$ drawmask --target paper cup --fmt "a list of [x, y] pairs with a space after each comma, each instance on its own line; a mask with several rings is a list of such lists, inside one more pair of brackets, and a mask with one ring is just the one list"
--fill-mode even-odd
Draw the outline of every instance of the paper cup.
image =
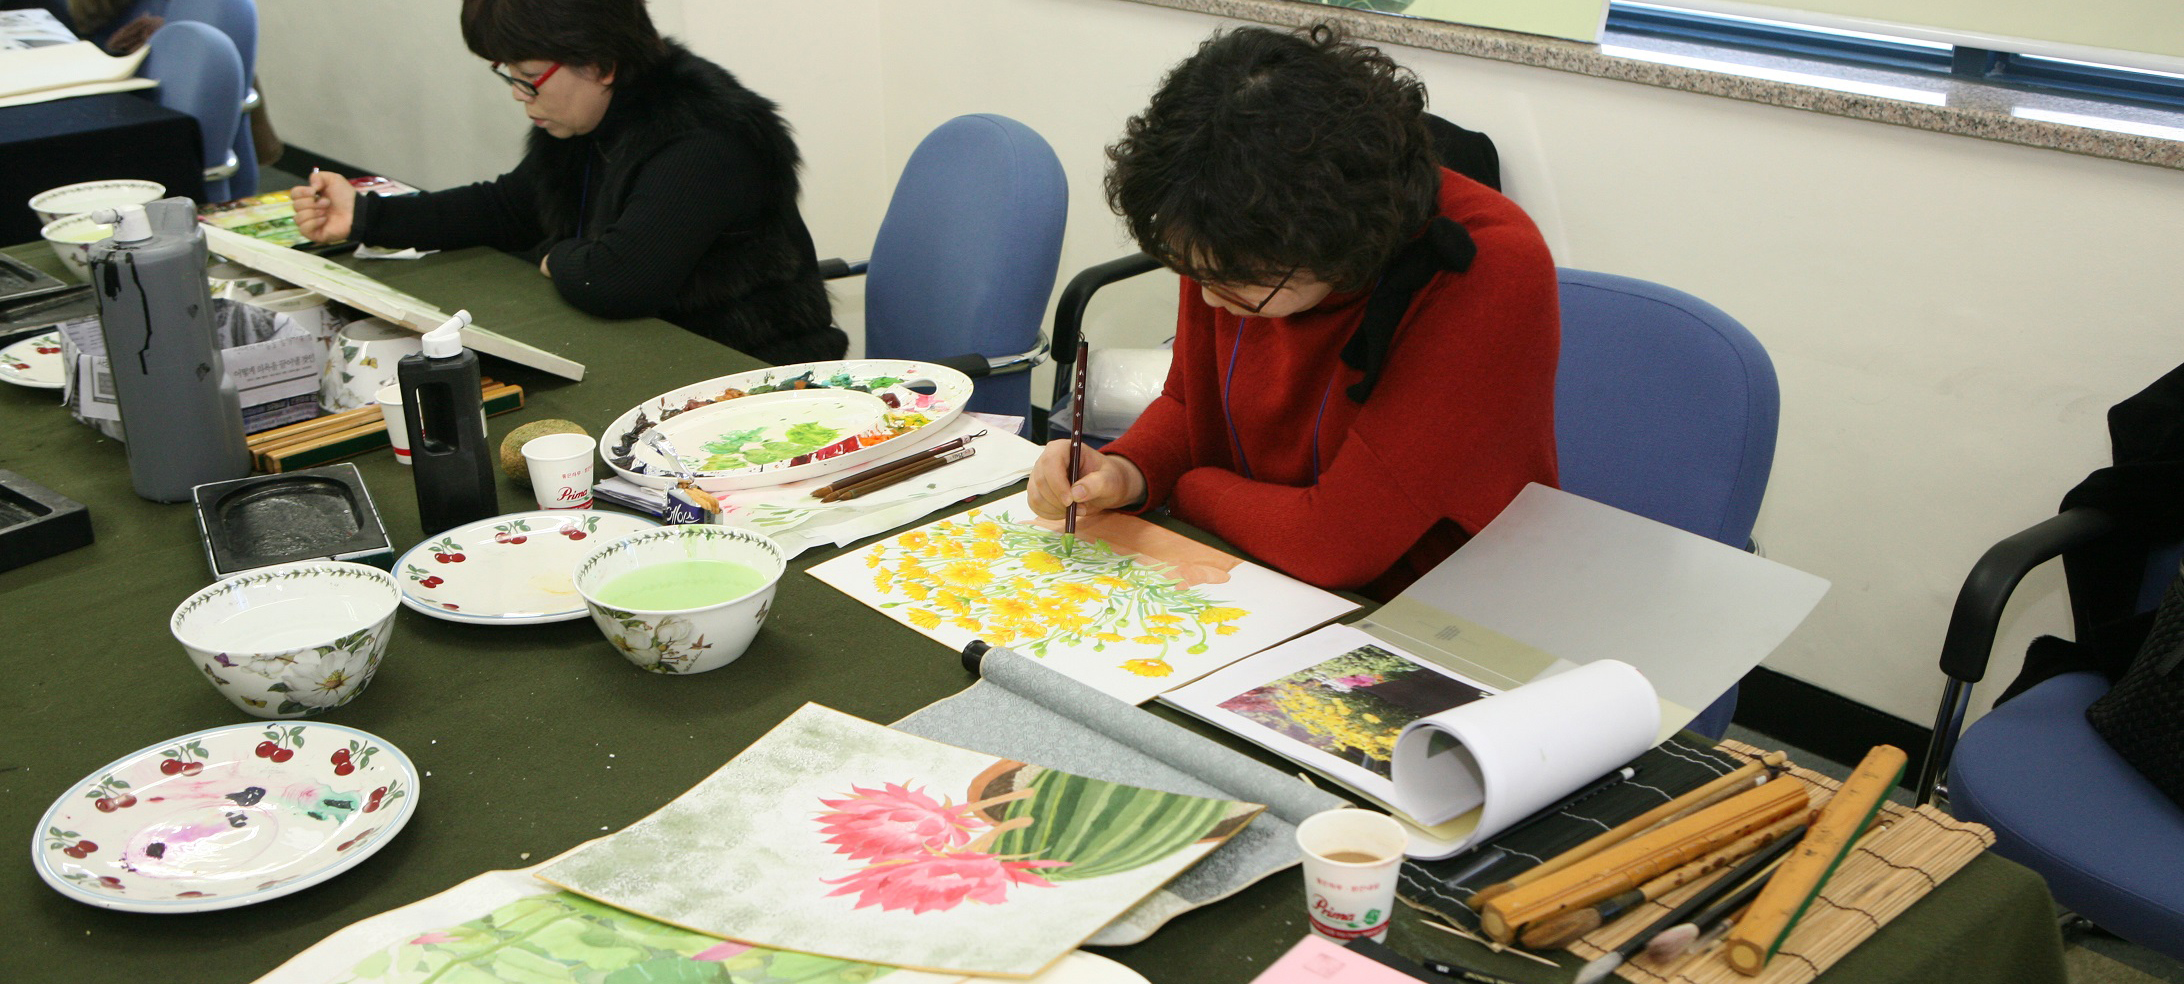
[[1314, 934], [1339, 943], [1362, 937], [1383, 941], [1392, 915], [1398, 874], [1408, 839], [1401, 824], [1389, 816], [1372, 811], [1346, 808], [1318, 813], [1297, 826], [1297, 841], [1302, 850], [1309, 924]]
[[581, 434], [552, 434], [525, 442], [521, 450], [526, 460], [535, 497], [540, 507], [546, 509], [582, 509], [591, 507], [596, 440]]
[[390, 385], [378, 390], [376, 400], [382, 412], [390, 444], [399, 463], [406, 466], [413, 463], [404, 416], [399, 385]]

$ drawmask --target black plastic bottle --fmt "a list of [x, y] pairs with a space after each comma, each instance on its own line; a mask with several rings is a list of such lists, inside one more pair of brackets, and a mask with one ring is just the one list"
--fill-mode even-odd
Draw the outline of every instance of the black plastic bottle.
[[451, 320], [423, 336], [421, 353], [401, 358], [397, 374], [412, 451], [412, 464], [421, 524], [427, 536], [499, 514], [492, 452], [487, 441], [481, 397], [481, 375], [477, 356], [461, 345], [461, 329], [471, 321], [467, 311], [459, 311]]

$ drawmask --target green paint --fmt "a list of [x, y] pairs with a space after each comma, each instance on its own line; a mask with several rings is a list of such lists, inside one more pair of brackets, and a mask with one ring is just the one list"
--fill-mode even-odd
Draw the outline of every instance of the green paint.
[[644, 567], [618, 576], [606, 582], [595, 595], [599, 602], [619, 608], [641, 611], [678, 611], [712, 606], [738, 598], [764, 587], [768, 580], [758, 571], [746, 565], [726, 561], [692, 560], [665, 563]]

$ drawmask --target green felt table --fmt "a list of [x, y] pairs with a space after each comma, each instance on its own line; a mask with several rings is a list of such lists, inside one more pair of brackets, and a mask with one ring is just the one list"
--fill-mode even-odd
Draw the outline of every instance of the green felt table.
[[[340, 927], [436, 893], [486, 870], [524, 867], [641, 818], [714, 770], [804, 702], [811, 701], [886, 723], [971, 683], [955, 654], [801, 573], [833, 551], [808, 552], [782, 582], [771, 617], [744, 659], [687, 679], [642, 673], [618, 656], [588, 620], [516, 628], [455, 624], [401, 609], [386, 660], [365, 693], [327, 718], [393, 741], [427, 774], [413, 821], [382, 850], [337, 879], [244, 909], [181, 915], [124, 914], [72, 902], [44, 886], [21, 851], [49, 803], [109, 760], [178, 735], [250, 719], [216, 692], [190, 664], [166, 628], [172, 608], [211, 579], [188, 505], [150, 504], [132, 494], [123, 448], [70, 418], [52, 392], [0, 385], [0, 465], [89, 506], [97, 543], [0, 575], [0, 832], [17, 838], [16, 861], [0, 866], [0, 982], [248, 982]], [[602, 321], [567, 308], [531, 266], [497, 252], [473, 250], [368, 266], [373, 275], [445, 308], [468, 307], [480, 324], [586, 362], [587, 380], [576, 384], [488, 358], [487, 374], [526, 387], [528, 406], [491, 422], [493, 439], [522, 422], [560, 417], [597, 431], [637, 401], [678, 385], [760, 365], [755, 360], [656, 320]], [[2060, 945], [2044, 884], [2017, 864], [1984, 855], [1824, 976], [1824, 982], [2063, 981]], [[1300, 879], [1286, 872], [1174, 921], [1143, 944], [1103, 951], [1157, 982], [1247, 982], [1305, 932]], [[1425, 928], [1405, 911], [1390, 936], [1393, 947], [1543, 983], [1571, 977]], [[409, 473], [383, 450], [355, 458], [398, 552], [422, 540]], [[499, 492], [504, 511], [531, 508], [527, 489], [505, 479]], [[43, 243], [7, 251], [53, 270]]]

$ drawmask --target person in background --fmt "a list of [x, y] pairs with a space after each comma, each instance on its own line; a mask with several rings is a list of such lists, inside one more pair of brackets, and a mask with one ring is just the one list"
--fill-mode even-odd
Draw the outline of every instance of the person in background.
[[730, 73], [658, 34], [641, 0], [463, 0], [460, 24], [466, 43], [507, 85], [533, 125], [526, 154], [513, 170], [491, 181], [438, 192], [399, 197], [357, 196], [346, 177], [321, 170], [294, 191], [299, 230], [314, 240], [429, 249], [493, 246], [534, 259], [565, 301], [589, 313], [610, 318], [653, 316], [775, 364], [841, 358], [847, 336], [834, 326], [810, 235], [797, 209], [799, 156], [789, 128], [770, 101], [739, 84]]
[[1141, 248], [1183, 276], [1173, 362], [1162, 393], [1105, 452], [1085, 448], [1079, 481], [1069, 481], [1067, 441], [1048, 444], [1030, 478], [1029, 501], [1041, 516], [1163, 507], [1297, 579], [1388, 599], [1448, 556], [1530, 483], [1557, 480], [1552, 410], [1559, 332], [1556, 273], [1548, 249], [1528, 216], [1500, 193], [1437, 165], [1425, 126], [1422, 84], [1384, 55], [1322, 26], [1292, 34], [1247, 27], [1216, 35], [1174, 69], [1109, 154], [1106, 196]]

